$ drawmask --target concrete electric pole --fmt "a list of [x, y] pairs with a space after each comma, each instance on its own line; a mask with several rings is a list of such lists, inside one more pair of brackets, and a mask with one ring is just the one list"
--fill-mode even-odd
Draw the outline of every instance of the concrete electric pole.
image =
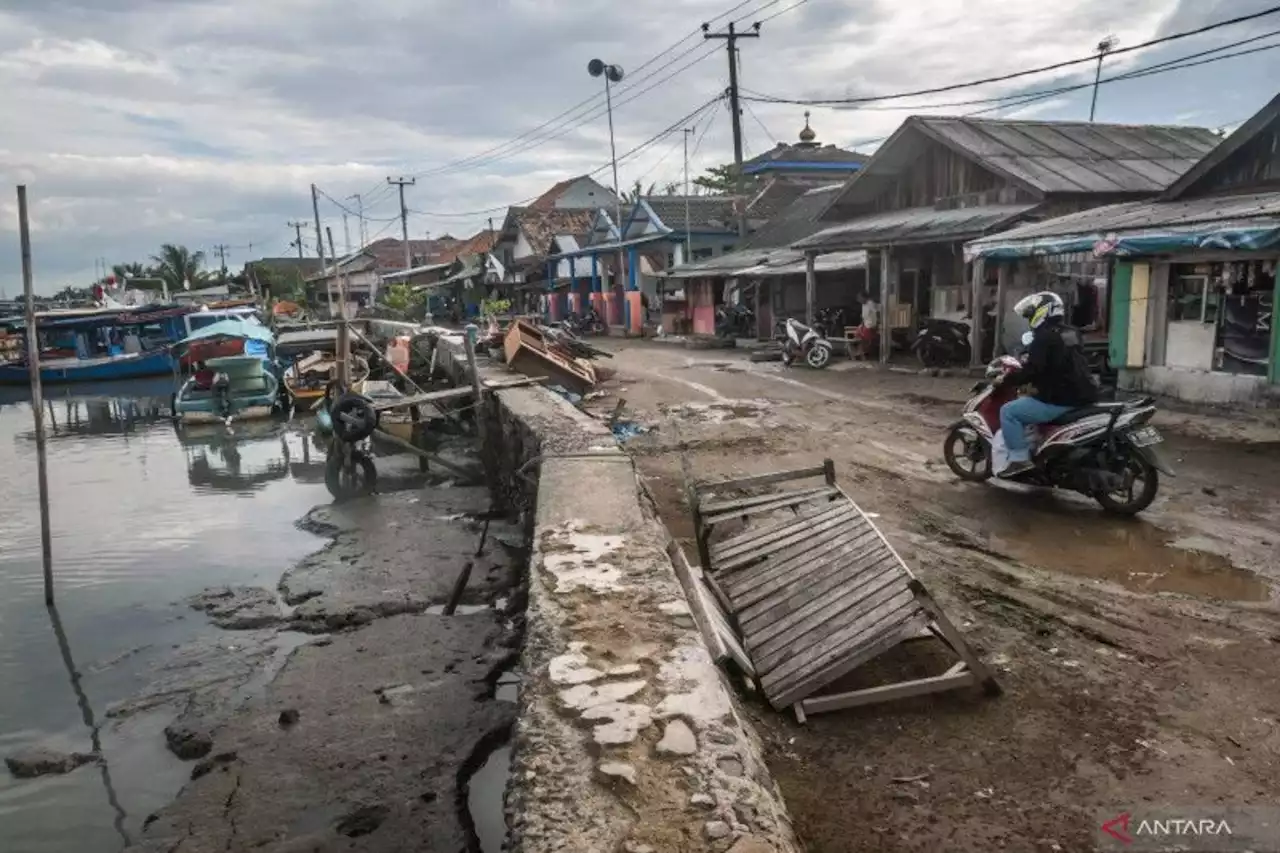
[[745, 237], [747, 232], [746, 211], [744, 194], [743, 157], [743, 147], [738, 83], [737, 40], [741, 38], [759, 38], [760, 23], [753, 24], [750, 32], [738, 32], [732, 21], [725, 32], [711, 33], [709, 24], [703, 23], [704, 39], [723, 39], [726, 43], [729, 65], [729, 90], [734, 148], [735, 194], [735, 208], [738, 213], [738, 225], [740, 237]]
[[409, 270], [412, 266], [412, 259], [408, 233], [407, 214], [404, 191], [406, 186], [412, 186], [416, 184], [416, 179], [412, 178], [408, 179], [403, 178], [395, 179], [388, 177], [387, 181], [389, 185], [397, 186], [399, 191], [402, 226], [402, 234], [404, 249], [404, 267]]
[[297, 249], [298, 257], [301, 261], [304, 257], [301, 235], [301, 228], [307, 223], [300, 221], [288, 221], [287, 226], [295, 229], [295, 244]]

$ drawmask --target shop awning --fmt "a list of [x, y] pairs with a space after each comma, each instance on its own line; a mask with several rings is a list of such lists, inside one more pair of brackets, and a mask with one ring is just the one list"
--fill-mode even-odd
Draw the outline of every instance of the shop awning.
[[658, 273], [659, 277], [679, 279], [730, 277], [740, 274], [744, 270], [768, 263], [772, 259], [791, 260], [798, 254], [793, 251], [783, 248], [773, 249], [743, 250], [678, 266]]
[[1162, 202], [1158, 201], [1131, 202], [1101, 207], [1024, 226], [970, 242], [965, 247], [965, 258], [1008, 259], [1075, 252], [1092, 252], [1100, 256], [1137, 256], [1193, 251], [1261, 251], [1280, 248], [1280, 191]]
[[892, 246], [968, 240], [981, 236], [1013, 221], [1033, 210], [1038, 204], [989, 205], [949, 209], [911, 208], [872, 214], [844, 222], [793, 243], [791, 249], [826, 252], [873, 249]]

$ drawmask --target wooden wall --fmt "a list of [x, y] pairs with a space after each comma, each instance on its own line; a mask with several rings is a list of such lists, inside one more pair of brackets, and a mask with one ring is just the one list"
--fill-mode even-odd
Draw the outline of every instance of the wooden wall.
[[1252, 140], [1208, 172], [1195, 187], [1194, 195], [1198, 196], [1220, 192], [1239, 192], [1272, 190], [1280, 188], [1280, 117]]

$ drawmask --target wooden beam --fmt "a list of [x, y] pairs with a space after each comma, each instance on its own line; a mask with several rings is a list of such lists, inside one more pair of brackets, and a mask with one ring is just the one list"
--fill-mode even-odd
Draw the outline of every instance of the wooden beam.
[[985, 309], [983, 303], [983, 293], [985, 289], [985, 259], [977, 258], [972, 262], [971, 269], [970, 304], [971, 323], [970, 336], [971, 355], [970, 366], [979, 368], [983, 363], [983, 347], [982, 328], [985, 315]]
[[810, 468], [799, 469], [738, 479], [707, 483], [702, 484], [701, 488], [705, 491], [728, 489], [746, 489], [799, 479], [820, 476], [825, 476], [826, 470], [824, 465]]
[[373, 433], [374, 437], [400, 448], [441, 467], [460, 477], [464, 478], [467, 483], [476, 482], [476, 473], [472, 471], [443, 460], [437, 455], [421, 449], [406, 441], [379, 428]]
[[995, 310], [996, 314], [994, 328], [993, 357], [1002, 353], [1004, 324], [1005, 305], [1011, 269], [1009, 263], [1001, 263], [998, 267], [998, 281], [995, 302]]
[[815, 323], [816, 311], [816, 253], [808, 251], [805, 255], [806, 297], [806, 323], [811, 326]]
[[898, 278], [896, 263], [889, 248], [881, 248], [881, 264], [880, 337], [880, 348], [879, 359], [882, 364], [887, 364], [890, 358], [892, 343], [892, 324], [893, 312], [896, 305], [897, 277]]
[[952, 690], [973, 685], [977, 681], [971, 672], [946, 674], [827, 696], [805, 699], [798, 703], [806, 714], [814, 714], [863, 706], [894, 700]]

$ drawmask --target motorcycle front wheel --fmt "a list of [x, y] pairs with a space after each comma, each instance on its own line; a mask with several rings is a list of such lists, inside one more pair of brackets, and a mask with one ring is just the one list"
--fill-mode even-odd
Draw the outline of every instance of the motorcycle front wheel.
[[781, 360], [784, 366], [790, 367], [795, 358], [795, 353], [794, 346], [788, 342], [782, 347], [782, 356]]
[[992, 463], [989, 445], [969, 423], [961, 420], [950, 427], [944, 440], [944, 458], [951, 471], [960, 479], [970, 482], [982, 482], [992, 477]]
[[349, 459], [344, 458], [344, 454], [336, 448], [330, 452], [326, 461], [325, 480], [327, 488], [336, 501], [344, 501], [372, 494], [377, 484], [377, 470], [372, 458], [360, 450], [351, 449]]
[[824, 369], [831, 361], [832, 351], [830, 346], [822, 344], [815, 344], [806, 352], [805, 359], [808, 366], [814, 369]]
[[1159, 486], [1159, 473], [1151, 463], [1138, 454], [1128, 454], [1125, 459], [1124, 482], [1120, 487], [1110, 492], [1099, 492], [1094, 495], [1095, 500], [1107, 511], [1115, 514], [1132, 516], [1147, 509], [1156, 497]]

